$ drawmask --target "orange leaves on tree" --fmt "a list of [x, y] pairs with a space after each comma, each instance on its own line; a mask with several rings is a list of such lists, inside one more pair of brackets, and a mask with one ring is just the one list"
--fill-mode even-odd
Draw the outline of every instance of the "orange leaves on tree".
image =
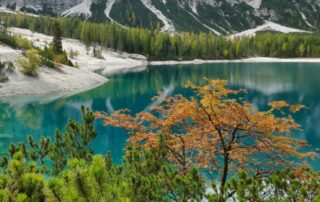
[[[270, 109], [266, 111], [257, 111], [251, 103], [242, 101], [241, 94], [246, 90], [234, 90], [227, 87], [228, 82], [220, 80], [206, 80], [206, 85], [199, 86], [189, 83], [187, 87], [192, 88], [197, 96], [196, 98], [186, 98], [180, 95], [164, 99], [161, 105], [152, 108], [150, 112], [144, 112], [131, 116], [125, 111], [119, 111], [109, 115], [98, 113], [97, 117], [104, 119], [105, 124], [123, 128], [127, 130], [131, 135], [130, 141], [134, 144], [149, 149], [158, 147], [161, 140], [161, 146], [165, 147], [167, 152], [166, 157], [172, 163], [184, 170], [191, 166], [196, 166], [200, 168], [209, 168], [210, 172], [217, 173], [221, 176], [221, 183], [223, 187], [227, 177], [230, 173], [245, 169], [250, 172], [272, 169], [282, 166], [293, 166], [291, 158], [302, 158], [314, 156], [314, 153], [302, 153], [300, 149], [307, 145], [305, 141], [297, 140], [290, 135], [293, 131], [301, 128], [287, 112], [297, 112], [305, 107], [301, 105], [290, 105], [283, 101], [269, 103]], [[274, 115], [280, 111], [281, 117]], [[240, 98], [234, 99], [235, 95]]]

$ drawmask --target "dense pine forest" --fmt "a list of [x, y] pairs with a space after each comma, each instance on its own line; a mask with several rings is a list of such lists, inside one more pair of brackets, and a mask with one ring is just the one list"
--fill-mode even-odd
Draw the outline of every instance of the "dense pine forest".
[[54, 19], [47, 17], [35, 17], [22, 15], [1, 14], [1, 19], [9, 26], [24, 28], [37, 32], [53, 35], [52, 28], [56, 20], [60, 24], [64, 37], [79, 39], [87, 45], [93, 45], [97, 44], [119, 51], [142, 54], [146, 56], [150, 60], [180, 60], [203, 59], [237, 59], [260, 56], [265, 57], [293, 58], [298, 57], [320, 57], [320, 39], [319, 34], [297, 33], [288, 34], [274, 33], [260, 33], [254, 37], [231, 38], [229, 37], [217, 36], [212, 33], [202, 33], [198, 34], [190, 33], [179, 33], [173, 34], [162, 32], [158, 29], [153, 30], [138, 28], [126, 29], [115, 24], [105, 23], [95, 23], [81, 20], [74, 18], [58, 18]]

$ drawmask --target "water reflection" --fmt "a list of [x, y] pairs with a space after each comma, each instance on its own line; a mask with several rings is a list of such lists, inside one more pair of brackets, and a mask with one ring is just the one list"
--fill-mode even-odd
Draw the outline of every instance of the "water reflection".
[[[248, 88], [246, 99], [255, 104], [258, 109], [265, 109], [267, 103], [273, 100], [285, 100], [290, 103], [302, 103], [309, 108], [299, 113], [295, 117], [305, 131], [293, 134], [297, 137], [307, 140], [314, 150], [320, 147], [320, 91], [318, 87], [320, 83], [320, 64], [287, 63], [249, 64], [240, 64], [214, 64], [166, 66], [150, 67], [145, 71], [114, 75], [110, 76], [110, 82], [93, 90], [67, 97], [61, 97], [53, 101], [46, 99], [38, 100], [25, 98], [26, 102], [7, 99], [0, 102], [0, 153], [4, 153], [9, 143], [24, 141], [27, 135], [32, 134], [36, 139], [42, 135], [53, 136], [55, 128], [63, 129], [69, 118], [80, 120], [80, 106], [85, 105], [96, 111], [103, 111], [111, 113], [116, 110], [126, 108], [135, 113], [146, 110], [153, 105], [160, 105], [160, 100], [151, 100], [160, 91], [164, 92], [160, 96], [167, 97], [179, 93], [189, 96], [193, 94], [182, 86], [189, 81], [199, 84], [203, 82], [203, 78], [229, 80], [235, 88]], [[123, 154], [122, 149], [126, 143], [127, 135], [123, 130], [102, 126], [101, 122], [97, 122], [97, 128], [99, 135], [94, 143], [95, 151], [99, 153], [104, 153], [108, 150], [112, 151], [115, 162], [119, 163]], [[312, 162], [315, 168], [320, 169], [320, 161]]]
[[37, 129], [39, 129], [41, 125], [42, 110], [42, 106], [37, 105], [33, 103], [34, 104], [30, 104], [22, 106], [21, 107], [16, 109], [16, 115], [15, 119], [19, 122], [23, 124], [24, 128]]

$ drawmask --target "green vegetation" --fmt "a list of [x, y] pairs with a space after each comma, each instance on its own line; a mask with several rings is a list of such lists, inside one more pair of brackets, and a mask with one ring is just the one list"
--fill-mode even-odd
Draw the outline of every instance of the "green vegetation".
[[63, 53], [62, 40], [62, 31], [60, 26], [58, 22], [56, 20], [55, 22], [52, 29], [54, 38], [53, 39], [52, 45], [53, 47], [52, 46], [53, 51], [57, 54], [59, 54]]
[[263, 19], [255, 15], [254, 11], [252, 9], [249, 5], [244, 2], [239, 2], [241, 3], [231, 5], [225, 1], [221, 1], [221, 6], [217, 7], [212, 7], [205, 5], [199, 5], [197, 9], [199, 14], [199, 19], [204, 23], [223, 33], [225, 33], [226, 30], [232, 33], [233, 29], [239, 32], [248, 29], [252, 28], [252, 25], [259, 25], [264, 23]]
[[73, 66], [72, 62], [68, 59], [68, 55], [64, 50], [63, 52], [62, 37], [62, 32], [60, 24], [56, 21], [55, 21], [52, 28], [53, 37], [53, 41], [49, 45], [49, 47], [46, 47], [42, 50], [40, 50], [40, 54], [42, 57], [42, 64], [52, 68], [56, 67], [58, 65], [64, 64], [69, 66]]
[[[303, 109], [303, 105], [291, 105], [283, 101], [270, 102], [266, 111], [256, 111], [254, 105], [248, 102], [244, 101], [243, 90], [233, 90], [227, 87], [227, 82], [219, 80], [207, 80], [203, 86], [199, 86], [189, 83], [188, 87], [192, 89], [197, 97], [186, 98], [180, 95], [176, 95], [165, 99], [160, 96], [161, 104], [153, 107], [148, 111], [140, 112], [133, 116], [123, 110], [115, 112], [111, 115], [100, 113], [96, 115], [103, 119], [105, 124], [125, 129], [130, 135], [130, 142], [140, 148], [151, 150], [158, 148], [159, 144], [166, 150], [165, 157], [169, 162], [183, 173], [194, 166], [206, 172], [213, 182], [219, 184], [219, 188], [214, 189], [218, 201], [225, 200], [231, 195], [224, 189], [228, 188], [228, 178], [242, 171], [258, 176], [272, 173], [276, 170], [287, 168], [299, 170], [293, 161], [317, 156], [316, 152], [303, 152], [303, 148], [307, 145], [305, 141], [299, 140], [292, 137], [292, 132], [301, 128], [295, 122], [291, 115]], [[281, 117], [274, 116], [281, 111]], [[237, 100], [230, 97], [237, 96]]]
[[8, 76], [3, 73], [0, 73], [0, 83], [3, 83], [9, 80]]
[[[200, 201], [205, 197], [210, 202], [222, 202], [230, 200], [259, 202], [266, 201], [320, 201], [320, 172], [316, 172], [306, 165], [286, 167], [293, 160], [280, 154], [285, 153], [290, 156], [299, 156], [303, 154], [298, 151], [304, 143], [289, 136], [280, 134], [276, 135], [270, 133], [276, 131], [285, 133], [298, 127], [290, 117], [284, 114], [279, 118], [273, 115], [272, 111], [252, 113], [248, 111], [252, 107], [247, 103], [239, 103], [223, 96], [236, 92], [223, 87], [224, 81], [212, 81], [217, 87], [210, 90], [207, 85], [198, 88], [204, 110], [209, 110], [206, 106], [216, 100], [218, 117], [207, 111], [211, 118], [212, 123], [216, 123], [224, 132], [223, 137], [226, 144], [231, 141], [227, 132], [230, 128], [239, 118], [244, 125], [237, 126], [240, 132], [236, 137], [248, 135], [262, 143], [266, 139], [271, 144], [267, 146], [256, 143], [257, 151], [246, 141], [238, 141], [231, 146], [225, 145], [230, 154], [230, 172], [234, 173], [227, 178], [225, 184], [221, 186], [219, 177], [209, 179], [202, 167], [202, 163], [206, 164], [205, 158], [215, 158], [215, 155], [207, 156], [210, 152], [217, 155], [223, 154], [224, 146], [218, 142], [212, 141], [209, 146], [205, 144], [207, 140], [199, 144], [202, 140], [197, 138], [206, 136], [202, 132], [214, 128], [205, 123], [204, 112], [197, 111], [195, 106], [196, 100], [188, 100], [181, 97], [170, 98], [165, 101], [173, 103], [158, 108], [160, 113], [168, 114], [168, 117], [153, 117], [147, 113], [140, 113], [135, 121], [128, 116], [122, 116], [123, 111], [111, 115], [95, 114], [85, 107], [81, 107], [83, 122], [69, 121], [64, 132], [57, 131], [54, 140], [44, 137], [37, 141], [29, 136], [28, 142], [9, 146], [8, 157], [4, 157], [1, 164], [2, 169], [0, 175], [0, 201], [24, 201], [28, 202], [59, 201], [67, 202], [76, 201], [96, 202], [111, 201], [131, 201], [135, 202], [146, 201]], [[107, 124], [127, 127], [139, 132], [133, 135], [125, 149], [125, 155], [121, 165], [113, 165], [110, 153], [95, 156], [92, 143], [97, 136], [94, 126], [95, 118], [104, 118]], [[269, 158], [269, 166], [262, 165], [260, 172], [251, 172], [258, 167], [247, 167], [244, 163], [252, 164], [255, 160], [246, 158], [246, 154], [251, 155], [256, 152], [270, 153], [279, 152], [281, 159], [287, 162], [280, 165], [272, 165], [273, 161]], [[283, 102], [276, 102], [272, 104], [272, 109], [284, 112], [283, 108], [287, 107], [293, 112], [299, 110], [302, 106], [290, 106]], [[189, 123], [195, 118], [199, 121], [190, 127], [185, 134], [180, 135], [175, 129], [180, 130], [187, 129], [187, 119], [190, 115]], [[223, 166], [223, 162], [218, 160], [213, 169], [218, 171], [219, 163]], [[186, 115], [176, 117], [181, 111], [185, 111]], [[148, 126], [146, 120], [154, 120], [152, 124]], [[122, 122], [114, 122], [118, 116]], [[212, 140], [217, 139], [212, 131]], [[140, 143], [139, 136], [145, 139]], [[195, 109], [199, 114], [191, 113]], [[154, 126], [159, 128], [150, 131]], [[164, 122], [160, 122], [164, 118], [168, 119]], [[138, 124], [147, 124], [142, 127]], [[251, 127], [254, 122], [256, 127]], [[246, 150], [245, 146], [251, 149]], [[166, 131], [167, 135], [162, 133]]]
[[27, 50], [33, 48], [33, 47], [32, 43], [28, 41], [28, 40], [18, 36], [12, 35], [7, 34], [9, 33], [4, 32], [0, 32], [0, 43], [3, 43], [15, 49]]
[[96, 155], [88, 164], [85, 160], [79, 159], [70, 159], [67, 164], [65, 170], [58, 175], [46, 178], [35, 163], [26, 161], [21, 152], [16, 153], [10, 161], [7, 167], [0, 177], [0, 199], [3, 201], [25, 201], [29, 202], [52, 201], [61, 201], [65, 202], [78, 201], [98, 202], [107, 201], [132, 201], [136, 202], [145, 201], [200, 201], [203, 197], [207, 197], [210, 202], [225, 201], [232, 198], [241, 201], [318, 201], [320, 184], [319, 185], [320, 174], [315, 172], [308, 168], [304, 168], [302, 174], [308, 180], [302, 180], [294, 173], [288, 170], [275, 173], [266, 177], [256, 176], [251, 176], [243, 172], [236, 177], [229, 180], [226, 193], [230, 194], [223, 199], [218, 199], [216, 194], [205, 194], [205, 183], [203, 179], [195, 169], [188, 171], [183, 175], [179, 174], [176, 169], [163, 161], [159, 161], [157, 152], [146, 152], [147, 158], [140, 158], [141, 151], [132, 148], [128, 148], [122, 165], [113, 165], [110, 156], [106, 156]]
[[92, 16], [91, 14], [90, 20], [94, 21], [95, 22], [106, 22], [108, 20], [106, 16], [104, 10], [105, 12], [107, 0], [100, 0], [96, 2], [94, 2], [92, 3], [91, 8]]
[[[69, 122], [65, 133], [56, 132], [54, 143], [47, 138], [42, 138], [37, 144], [30, 136], [27, 144], [11, 145], [9, 149], [10, 158], [3, 158], [2, 162], [3, 172], [0, 178], [0, 198], [4, 201], [12, 200], [19, 201], [21, 197], [25, 201], [75, 201], [75, 200], [96, 202], [101, 201], [185, 201], [188, 199], [200, 200], [204, 193], [204, 182], [195, 169], [192, 169], [181, 176], [177, 169], [170, 166], [166, 160], [162, 157], [164, 151], [159, 150], [151, 151], [141, 151], [129, 145], [126, 150], [126, 154], [123, 165], [113, 165], [110, 155], [102, 156], [94, 156], [91, 144], [97, 134], [94, 129], [93, 124], [95, 119], [94, 114], [82, 106], [83, 124], [72, 121]], [[43, 174], [49, 174], [50, 178], [45, 178]], [[48, 169], [46, 165], [52, 165]]]
[[72, 50], [72, 48], [69, 52], [69, 56], [72, 60], [73, 59], [79, 56], [79, 52], [76, 50]]
[[[264, 176], [254, 175], [250, 175], [244, 172], [241, 172], [229, 180], [224, 191], [225, 194], [222, 200], [218, 199], [216, 194], [209, 195], [208, 198], [210, 202], [221, 201], [226, 201], [232, 199], [243, 202], [274, 202], [297, 201], [305, 202], [309, 201], [318, 202], [320, 199], [320, 182], [319, 184], [320, 176], [320, 172], [315, 172], [307, 166], [303, 166], [299, 172], [299, 174], [288, 169], [280, 171], [276, 171], [269, 175]], [[212, 187], [217, 190], [217, 185], [213, 184]]]
[[[58, 174], [64, 170], [67, 163], [68, 159], [76, 158], [85, 160], [88, 162], [92, 161], [93, 149], [89, 145], [97, 135], [94, 129], [93, 123], [95, 119], [94, 114], [87, 109], [82, 106], [83, 125], [76, 122], [71, 119], [65, 129], [66, 132], [60, 132], [58, 129], [55, 133], [55, 138], [53, 142], [49, 139], [45, 137], [41, 138], [41, 139], [38, 145], [30, 135], [27, 144], [22, 143], [18, 145], [10, 145], [9, 152], [12, 158], [16, 152], [22, 152], [24, 156], [27, 160], [31, 160], [35, 162], [39, 165], [41, 165], [41, 172], [48, 174]], [[2, 165], [6, 166], [8, 161], [7, 157], [3, 157], [2, 161]], [[50, 164], [50, 168], [46, 167]]]
[[5, 82], [9, 80], [8, 76], [6, 75], [8, 71], [9, 72], [13, 72], [13, 71], [15, 68], [14, 64], [11, 62], [1, 62], [0, 60], [0, 83]]
[[[150, 112], [142, 112], [133, 117], [124, 111], [116, 112], [112, 115], [100, 113], [95, 114], [82, 106], [83, 123], [70, 120], [63, 132], [57, 130], [53, 140], [43, 136], [38, 142], [31, 137], [24, 143], [9, 146], [8, 155], [1, 160], [0, 187], [0, 200], [33, 202], [52, 201], [84, 201], [88, 202], [117, 201], [201, 201], [204, 197], [213, 202], [222, 202], [230, 200], [245, 201], [320, 201], [320, 175], [304, 164], [299, 167], [293, 161], [315, 156], [315, 152], [302, 152], [307, 142], [292, 138], [291, 132], [300, 128], [291, 115], [304, 107], [300, 105], [290, 105], [282, 101], [270, 103], [268, 111], [253, 111], [254, 106], [250, 103], [229, 98], [244, 92], [227, 88], [225, 81], [206, 81], [204, 86], [189, 85], [199, 97], [190, 99], [178, 95], [164, 100], [162, 104], [152, 108]], [[62, 47], [62, 36], [77, 38], [89, 45], [94, 45], [94, 57], [102, 57], [100, 50], [96, 48], [96, 44], [122, 51], [145, 54], [150, 59], [175, 59], [179, 60], [199, 58], [206, 59], [230, 59], [255, 56], [290, 57], [320, 57], [320, 40], [318, 35], [304, 34], [281, 34], [261, 33], [255, 38], [229, 39], [205, 33], [198, 34], [184, 33], [173, 35], [145, 29], [124, 29], [113, 24], [100, 24], [85, 22], [71, 18], [59, 18], [55, 20], [45, 17], [36, 18], [22, 15], [5, 15], [6, 23], [10, 26], [16, 26], [54, 35], [53, 42], [43, 50], [36, 49], [26, 40], [6, 34], [0, 34], [0, 41], [25, 51], [26, 58], [18, 59], [26, 75], [37, 76], [39, 64], [55, 67], [55, 63], [66, 64], [70, 62]], [[94, 155], [93, 142], [98, 135], [94, 129], [95, 118], [101, 118], [109, 125], [123, 128], [130, 133], [130, 141], [125, 150], [125, 154], [122, 165], [113, 165], [110, 153], [104, 155]], [[0, 62], [0, 74], [10, 68]], [[127, 14], [135, 23], [134, 17], [129, 10]], [[72, 50], [69, 57], [76, 57], [77, 53]], [[281, 117], [275, 116], [281, 112]]]
[[73, 66], [72, 62], [68, 59], [68, 55], [67, 52], [63, 51], [60, 53], [55, 51], [54, 48], [54, 44], [52, 43], [48, 46], [50, 47], [46, 47], [42, 50], [40, 50], [40, 54], [42, 57], [42, 64], [51, 68], [56, 68], [56, 67], [64, 64], [69, 66]]
[[[217, 1], [209, 0], [172, 0], [168, 1], [154, 0], [148, 0], [147, 2], [152, 4], [157, 11], [152, 11], [140, 1], [134, 0], [115, 0], [108, 17], [120, 24], [127, 26], [154, 29], [158, 27], [162, 27], [164, 23], [156, 16], [159, 11], [168, 19], [171, 21], [177, 31], [192, 32], [197, 33], [210, 31], [209, 27], [223, 34], [238, 32], [246, 30], [264, 24], [265, 21], [272, 21], [285, 26], [312, 31], [319, 31], [320, 25], [319, 5], [317, 0], [288, 0], [280, 1], [276, 0], [262, 1], [258, 1], [256, 5], [252, 0], [247, 1], [239, 0], [240, 1], [222, 0]], [[5, 5], [13, 10], [18, 9], [18, 10], [41, 15], [53, 16], [58, 16], [63, 8], [50, 1], [40, 4], [33, 2], [27, 7], [20, 8], [13, 3], [9, 3]], [[96, 0], [91, 3], [90, 10], [92, 15], [88, 16], [78, 13], [76, 17], [94, 22], [106, 22], [111, 20], [105, 15], [107, 0]], [[75, 2], [69, 6], [74, 6], [80, 2]], [[30, 7], [34, 4], [37, 9]]]
[[[305, 21], [301, 15], [301, 13], [304, 13], [308, 22], [316, 29], [320, 27], [319, 15], [317, 11], [313, 9], [311, 5], [308, 5], [308, 2], [300, 0], [298, 1], [300, 5], [298, 8], [295, 3], [291, 4], [287, 1], [268, 0], [270, 1], [263, 1], [261, 6], [268, 9], [270, 11], [272, 10], [273, 12], [281, 14], [277, 20], [278, 23], [293, 27], [298, 27], [302, 29], [310, 29], [310, 27]], [[273, 14], [269, 13], [268, 17], [272, 15]], [[285, 7], [287, 9], [282, 9]]]
[[[178, 2], [176, 1], [167, 1], [166, 5], [164, 5], [162, 1], [152, 0], [152, 4], [157, 8], [166, 16], [170, 19], [171, 19], [174, 26], [176, 30], [181, 31], [193, 32], [197, 33], [202, 32], [209, 32], [208, 28], [204, 27], [201, 22], [197, 21], [194, 17], [189, 14], [190, 10], [187, 10], [180, 6]], [[216, 26], [211, 26], [214, 27]]]
[[25, 58], [18, 58], [18, 61], [22, 68], [22, 72], [27, 75], [32, 76], [38, 76], [38, 72], [39, 66], [41, 63], [41, 59], [39, 55], [37, 50], [35, 49], [29, 49], [31, 50], [27, 50], [25, 56], [27, 57]]
[[102, 48], [100, 47], [97, 48], [95, 45], [93, 48], [93, 56], [100, 59], [104, 59], [102, 53]]
[[62, 31], [59, 23], [55, 21], [53, 25], [52, 30], [54, 38], [51, 44], [43, 49], [34, 46], [31, 42], [24, 38], [19, 36], [8, 34], [7, 31], [0, 32], [0, 42], [5, 44], [13, 48], [22, 50], [27, 59], [20, 58], [18, 61], [22, 65], [23, 73], [32, 76], [36, 76], [38, 71], [39, 65], [44, 65], [51, 68], [55, 68], [59, 65], [64, 64], [69, 66], [73, 66], [72, 62], [68, 58], [67, 52], [63, 51], [62, 42]]
[[156, 29], [158, 27], [163, 26], [163, 24], [157, 17], [157, 16], [144, 6], [141, 1], [131, 0], [123, 0], [121, 1], [115, 1], [115, 3], [112, 8], [110, 15], [113, 19], [117, 19], [117, 23], [118, 22], [123, 25], [132, 27], [136, 27]]
[[47, 17], [34, 17], [22, 15], [17, 15], [3, 14], [2, 18], [8, 26], [13, 26], [30, 29], [37, 32], [54, 35], [52, 28], [57, 20], [60, 24], [64, 37], [76, 38], [88, 45], [98, 44], [104, 47], [126, 52], [142, 54], [146, 56], [151, 60], [167, 60], [171, 59], [178, 60], [188, 60], [197, 58], [202, 59], [236, 59], [259, 56], [270, 57], [290, 58], [297, 57], [320, 57], [320, 39], [319, 34], [297, 33], [290, 34], [270, 33], [259, 33], [256, 37], [250, 38], [246, 37], [239, 39], [230, 39], [223, 37], [218, 37], [211, 33], [202, 33], [198, 34], [188, 33], [179, 33], [172, 36], [168, 33], [163, 33], [158, 30], [138, 29], [140, 28], [126, 29], [115, 24], [103, 23], [93, 23], [73, 18], [58, 18], [54, 20]]

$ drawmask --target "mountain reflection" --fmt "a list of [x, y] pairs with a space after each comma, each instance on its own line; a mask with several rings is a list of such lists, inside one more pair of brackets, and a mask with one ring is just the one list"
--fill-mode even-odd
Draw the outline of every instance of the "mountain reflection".
[[[249, 64], [243, 63], [229, 63], [227, 64], [184, 65], [148, 67], [145, 71], [130, 72], [125, 74], [112, 75], [108, 83], [95, 89], [75, 95], [46, 103], [35, 101], [15, 105], [9, 100], [0, 102], [0, 125], [1, 153], [4, 153], [9, 142], [19, 142], [25, 140], [27, 135], [33, 134], [36, 139], [43, 135], [53, 136], [55, 128], [63, 129], [69, 118], [80, 120], [80, 105], [86, 105], [96, 111], [104, 111], [110, 113], [123, 108], [130, 109], [133, 114], [142, 111], [147, 110], [152, 106], [161, 104], [161, 99], [151, 99], [162, 91], [160, 98], [168, 97], [174, 94], [182, 94], [186, 96], [192, 96], [192, 92], [182, 87], [189, 81], [198, 84], [204, 83], [204, 78], [229, 80], [234, 88], [248, 88], [246, 99], [254, 104], [261, 110], [265, 109], [268, 102], [275, 100], [285, 100], [291, 104], [300, 103], [306, 105], [307, 109], [295, 115], [296, 120], [302, 125], [304, 132], [296, 132], [294, 136], [306, 140], [312, 145], [312, 149], [320, 148], [320, 90], [316, 88], [320, 85], [320, 64], [288, 63]], [[122, 130], [109, 127], [105, 128], [99, 120], [97, 127], [99, 135], [94, 144], [95, 152], [104, 153], [108, 150], [112, 151], [115, 162], [121, 162], [122, 149], [126, 142], [128, 135]], [[311, 162], [315, 168], [320, 168], [320, 162]]]

